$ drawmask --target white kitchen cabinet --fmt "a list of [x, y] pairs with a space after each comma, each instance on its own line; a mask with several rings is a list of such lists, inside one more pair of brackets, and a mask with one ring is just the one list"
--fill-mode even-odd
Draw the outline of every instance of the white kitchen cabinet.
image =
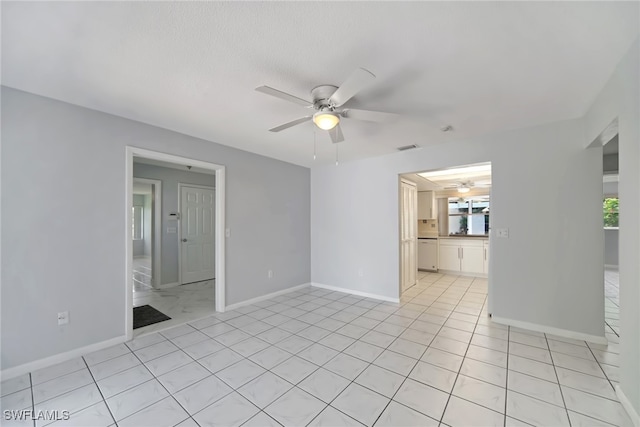
[[419, 191], [418, 194], [418, 218], [419, 220], [436, 218], [437, 214], [437, 206], [434, 191]]
[[402, 179], [400, 188], [401, 194], [401, 228], [400, 232], [401, 244], [401, 292], [416, 284], [417, 276], [417, 221], [416, 217], [417, 207], [417, 187], [415, 183]]
[[485, 253], [488, 254], [488, 250], [485, 252], [484, 240], [478, 239], [470, 239], [452, 238], [450, 239], [440, 239], [439, 244], [439, 269], [470, 274], [483, 274], [488, 272], [486, 266]]
[[459, 248], [460, 250], [459, 242], [451, 239], [439, 239], [439, 269], [453, 271], [461, 271], [460, 254]]
[[418, 268], [424, 270], [438, 270], [438, 248], [436, 239], [418, 239]]
[[482, 243], [478, 242], [481, 245], [461, 245], [460, 262], [461, 260], [461, 272], [476, 274], [480, 274], [484, 273], [484, 259], [483, 255], [484, 253]]

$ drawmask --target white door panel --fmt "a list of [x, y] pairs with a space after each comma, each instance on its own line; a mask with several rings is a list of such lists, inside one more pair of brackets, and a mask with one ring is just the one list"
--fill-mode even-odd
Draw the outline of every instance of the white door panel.
[[214, 258], [215, 238], [214, 234], [215, 190], [210, 188], [205, 188], [185, 186], [181, 186], [181, 284], [213, 279], [215, 272]]

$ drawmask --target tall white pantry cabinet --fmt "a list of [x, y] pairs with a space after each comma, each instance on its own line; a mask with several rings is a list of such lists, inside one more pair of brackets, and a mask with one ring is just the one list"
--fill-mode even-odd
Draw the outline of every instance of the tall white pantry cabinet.
[[416, 184], [401, 178], [400, 187], [400, 237], [401, 281], [401, 292], [416, 284], [417, 274], [417, 188]]

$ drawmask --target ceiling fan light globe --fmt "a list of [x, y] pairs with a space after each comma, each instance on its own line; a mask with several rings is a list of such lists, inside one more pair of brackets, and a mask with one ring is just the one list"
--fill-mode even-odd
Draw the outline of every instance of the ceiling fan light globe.
[[316, 112], [313, 117], [313, 121], [319, 129], [326, 130], [330, 130], [334, 128], [339, 124], [340, 120], [338, 115], [334, 113], [330, 112]]
[[468, 187], [460, 187], [456, 190], [460, 193], [466, 193], [470, 191], [470, 188]]

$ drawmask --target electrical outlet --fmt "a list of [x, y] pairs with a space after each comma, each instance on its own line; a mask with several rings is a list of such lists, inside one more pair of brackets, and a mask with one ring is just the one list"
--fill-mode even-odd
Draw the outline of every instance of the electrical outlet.
[[69, 312], [67, 311], [63, 311], [65, 312], [59, 312], [57, 316], [58, 320], [58, 325], [62, 325], [70, 323], [69, 322]]
[[364, 273], [362, 269], [359, 269], [358, 271], [358, 275], [359, 277], [363, 277], [364, 275]]
[[225, 231], [225, 237], [228, 238], [230, 237], [230, 228], [226, 228]]
[[272, 270], [268, 270], [268, 278], [271, 279], [273, 278], [273, 272]]

